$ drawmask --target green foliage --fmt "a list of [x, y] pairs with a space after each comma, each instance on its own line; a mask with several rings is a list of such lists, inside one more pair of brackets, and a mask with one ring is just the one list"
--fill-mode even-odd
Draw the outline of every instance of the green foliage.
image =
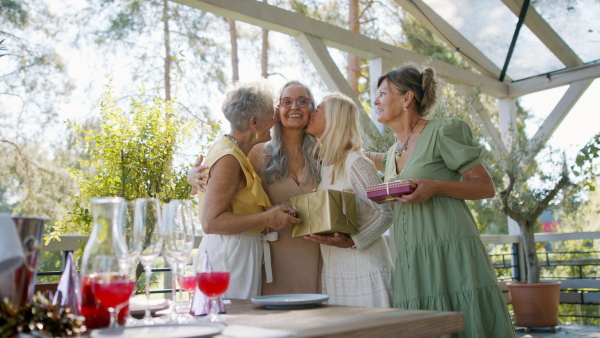
[[598, 169], [598, 160], [600, 157], [600, 133], [597, 133], [578, 153], [575, 161], [575, 165], [571, 168], [576, 176], [583, 178], [583, 185], [593, 191], [595, 190], [594, 179], [597, 175]]
[[82, 147], [89, 157], [79, 161], [80, 168], [70, 167], [68, 171], [79, 187], [79, 193], [73, 192], [71, 209], [67, 216], [57, 223], [51, 238], [57, 238], [59, 234], [78, 232], [85, 235], [89, 235], [91, 228], [90, 198], [104, 196], [119, 196], [131, 201], [140, 197], [155, 197], [164, 202], [174, 199], [182, 199], [189, 198], [190, 188], [186, 181], [187, 168], [183, 166], [173, 167], [174, 157], [182, 141], [190, 135], [194, 125], [189, 121], [181, 118], [174, 101], [164, 101], [157, 92], [150, 105], [143, 100], [144, 90], [140, 88], [138, 96], [132, 99], [130, 112], [126, 113], [116, 105], [112, 88], [109, 82], [101, 103], [101, 122], [99, 131], [87, 130], [76, 123], [70, 123], [69, 128], [75, 129], [75, 132], [84, 136]]
[[0, 17], [3, 17], [7, 21], [18, 27], [22, 27], [27, 25], [29, 20], [29, 14], [26, 8], [26, 4], [21, 1], [9, 0], [0, 0]]
[[[183, 94], [179, 99], [179, 112], [201, 123], [213, 123], [213, 118], [210, 113], [209, 102], [213, 96], [225, 90], [228, 77], [224, 71], [227, 58], [220, 37], [226, 32], [223, 20], [215, 15], [173, 2], [128, 0], [124, 1], [93, 0], [86, 2], [88, 6], [79, 12], [74, 20], [81, 26], [77, 43], [93, 43], [92, 47], [98, 47], [103, 51], [109, 52], [122, 62], [132, 64], [128, 69], [132, 81], [144, 81], [150, 89], [160, 89], [170, 93], [170, 86], [176, 82], [172, 77], [173, 68], [166, 63], [175, 58], [183, 50], [187, 56], [186, 63], [181, 65], [184, 69], [179, 80]], [[135, 96], [135, 93], [124, 88], [119, 94], [123, 97]], [[110, 67], [115, 65], [108, 63], [100, 67]]]
[[459, 53], [452, 49], [438, 38], [411, 15], [406, 14], [401, 22], [402, 29], [406, 39], [406, 45], [404, 47], [419, 53], [430, 56], [431, 58], [464, 68], [471, 68], [461, 57]]

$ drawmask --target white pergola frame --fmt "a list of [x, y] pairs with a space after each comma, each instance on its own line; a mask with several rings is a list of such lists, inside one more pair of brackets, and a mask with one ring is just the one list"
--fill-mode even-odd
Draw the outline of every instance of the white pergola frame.
[[[503, 82], [498, 80], [501, 70], [470, 42], [421, 0], [394, 0], [404, 9], [450, 46], [458, 49], [475, 61], [473, 65], [481, 75], [434, 59], [431, 64], [442, 78], [450, 83], [469, 86], [480, 86], [483, 92], [499, 99], [500, 126], [495, 126], [483, 109], [478, 116], [484, 126], [483, 130], [490, 139], [495, 152], [509, 151], [512, 131], [515, 126], [515, 99], [524, 95], [569, 84], [568, 89], [534, 136], [532, 147], [545, 144], [562, 121], [595, 78], [600, 77], [600, 64], [585, 64], [536, 11], [533, 7], [529, 7], [524, 23], [549, 49], [565, 65], [565, 69], [515, 82], [507, 78]], [[427, 60], [428, 56], [385, 43], [354, 32], [258, 1], [238, 0], [172, 0], [172, 1], [221, 16], [282, 33], [294, 37], [316, 68], [330, 91], [339, 91], [351, 97], [358, 103], [358, 99], [353, 93], [345, 77], [330, 56], [327, 47], [333, 47], [369, 60], [371, 80], [375, 81], [381, 75], [396, 65], [409, 61], [420, 63]], [[501, 0], [518, 17], [524, 0]], [[371, 123], [363, 109], [360, 123], [368, 130], [382, 130], [381, 126]]]
[[[444, 80], [460, 88], [479, 86], [482, 92], [497, 98], [501, 125], [496, 126], [484, 109], [477, 109], [485, 136], [489, 137], [492, 150], [498, 155], [511, 150], [512, 130], [516, 130], [516, 98], [528, 94], [566, 85], [570, 86], [533, 136], [531, 144], [532, 149], [540, 149], [548, 140], [578, 100], [596, 78], [600, 77], [600, 63], [585, 64], [562, 38], [552, 28], [532, 6], [528, 7], [524, 23], [564, 65], [565, 69], [514, 82], [509, 78], [499, 81], [501, 69], [449, 24], [422, 0], [393, 0], [423, 24], [436, 36], [474, 61], [470, 64], [482, 74], [478, 74], [437, 60], [432, 60], [431, 65]], [[329, 90], [342, 92], [355, 100], [361, 112], [361, 125], [371, 136], [373, 131], [383, 132], [382, 126], [370, 120], [346, 79], [332, 59], [326, 47], [332, 47], [368, 60], [371, 82], [371, 98], [376, 97], [376, 82], [380, 75], [405, 62], [423, 63], [430, 57], [379, 41], [354, 32], [258, 1], [248, 0], [170, 0], [190, 7], [285, 34], [295, 38], [322, 77]], [[518, 18], [524, 4], [524, 0], [501, 0]], [[517, 235], [521, 232], [515, 221], [509, 218], [509, 235]], [[396, 250], [391, 250], [393, 258]], [[527, 162], [534, 159], [535, 153]]]

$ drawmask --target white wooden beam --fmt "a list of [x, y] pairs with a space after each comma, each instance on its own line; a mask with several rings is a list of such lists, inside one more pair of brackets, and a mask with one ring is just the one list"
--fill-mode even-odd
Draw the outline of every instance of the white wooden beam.
[[[554, 30], [538, 12], [536, 11], [534, 6], [530, 5], [525, 18], [524, 23], [559, 60], [568, 68], [580, 66], [584, 64], [583, 62], [571, 48]], [[524, 2], [523, 0], [502, 0], [503, 3], [518, 17]]]
[[375, 98], [378, 96], [377, 91], [377, 83], [379, 78], [386, 73], [392, 69], [391, 59], [381, 57], [379, 58], [369, 60], [370, 91], [371, 102], [371, 118], [374, 124], [382, 135], [384, 131], [384, 125], [377, 121], [377, 115], [376, 113], [377, 109], [374, 104]]
[[509, 96], [515, 98], [528, 94], [565, 85], [582, 80], [600, 78], [600, 63], [595, 63], [593, 64], [587, 64], [583, 66], [572, 69], [551, 73], [548, 78], [546, 75], [542, 75], [523, 80], [516, 81], [509, 85]]
[[[469, 100], [476, 110], [476, 117], [482, 125], [482, 131], [485, 137], [489, 139], [489, 143], [495, 156], [499, 157], [507, 153], [507, 149], [502, 140], [500, 133], [493, 123], [486, 109], [481, 102], [479, 94], [475, 99]], [[461, 85], [456, 86], [457, 91], [464, 97], [468, 97], [472, 95], [472, 88]]]
[[516, 100], [511, 98], [503, 98], [497, 100], [498, 102], [500, 121], [500, 129], [502, 140], [508, 151], [510, 152], [512, 149], [513, 132], [517, 131], [516, 118]]
[[351, 98], [355, 102], [359, 109], [360, 119], [360, 123], [365, 132], [362, 134], [364, 143], [370, 144], [375, 141], [372, 136], [377, 135], [379, 132], [364, 109], [361, 102], [354, 93], [350, 85], [331, 57], [324, 42], [320, 39], [308, 34], [300, 34], [295, 37], [298, 42], [311, 61], [326, 84], [329, 90], [340, 92]]
[[[368, 60], [380, 57], [389, 57], [394, 65], [410, 61], [420, 63], [430, 59], [429, 57], [418, 53], [378, 41], [348, 30], [258, 1], [242, 0], [171, 0], [179, 3], [208, 12], [293, 36], [307, 34], [322, 39], [326, 45], [361, 57]], [[432, 60], [431, 64], [441, 76], [451, 83], [462, 83], [473, 86], [481, 85], [483, 92], [496, 97], [508, 97], [508, 85], [493, 78], [478, 74], [438, 60]]]
[[[452, 48], [459, 48], [459, 51], [467, 57], [467, 61], [475, 68], [487, 76], [495, 78], [500, 78], [501, 69], [495, 64], [459, 32], [432, 9], [423, 0], [395, 0], [402, 8], [414, 17], [434, 34]], [[510, 80], [508, 77], [506, 80]]]
[[593, 80], [588, 79], [575, 82], [570, 85], [568, 89], [552, 111], [539, 128], [535, 135], [532, 138], [530, 142], [531, 157], [527, 159], [527, 163], [536, 156], [538, 151], [550, 138], [554, 132], [579, 99], [591, 84]]

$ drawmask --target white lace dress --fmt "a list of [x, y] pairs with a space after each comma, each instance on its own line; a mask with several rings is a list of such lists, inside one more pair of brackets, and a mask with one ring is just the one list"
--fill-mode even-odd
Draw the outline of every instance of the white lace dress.
[[345, 248], [339, 248], [321, 244], [321, 250], [323, 260], [322, 283], [323, 293], [330, 296], [328, 304], [360, 306], [390, 307], [393, 297], [392, 281], [394, 268], [388, 247], [382, 235], [390, 226], [392, 222], [392, 212], [389, 204], [376, 204], [367, 198], [366, 187], [372, 185], [378, 184], [382, 182], [373, 163], [359, 151], [349, 154], [346, 160], [344, 170], [344, 177], [336, 177], [336, 182], [331, 185], [331, 177], [333, 170], [333, 166], [326, 166], [322, 168], [322, 179], [318, 190], [328, 189], [353, 191], [356, 195], [358, 234], [352, 236], [357, 249]]

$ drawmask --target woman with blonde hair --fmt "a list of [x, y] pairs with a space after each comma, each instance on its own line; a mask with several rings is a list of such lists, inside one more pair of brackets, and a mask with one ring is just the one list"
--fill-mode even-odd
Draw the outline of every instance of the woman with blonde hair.
[[362, 141], [358, 128], [358, 110], [356, 104], [349, 98], [337, 92], [326, 96], [311, 116], [306, 132], [315, 136], [319, 139], [318, 155], [322, 163], [320, 190], [328, 189], [354, 192], [356, 196], [358, 234], [350, 236], [336, 232], [333, 237], [319, 236], [314, 233], [304, 238], [321, 244], [323, 263], [322, 279], [323, 293], [330, 295], [329, 304], [360, 306], [390, 307], [392, 299], [392, 278], [394, 270], [388, 247], [382, 235], [392, 223], [392, 213], [389, 205], [379, 205], [367, 198], [366, 187], [382, 183], [373, 163], [362, 154]]

